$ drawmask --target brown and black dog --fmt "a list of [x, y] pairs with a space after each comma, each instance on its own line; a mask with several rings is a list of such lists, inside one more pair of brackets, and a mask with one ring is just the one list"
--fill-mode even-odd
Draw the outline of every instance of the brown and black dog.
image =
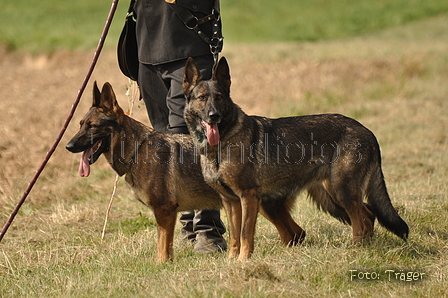
[[230, 73], [226, 58], [221, 58], [211, 80], [203, 81], [195, 62], [190, 57], [186, 65], [183, 86], [187, 102], [184, 116], [191, 134], [197, 143], [201, 157], [202, 172], [205, 180], [223, 196], [223, 204], [229, 220], [230, 238], [230, 257], [249, 258], [253, 252], [255, 227], [258, 210], [278, 228], [283, 243], [290, 245], [298, 243], [305, 237], [305, 232], [292, 219], [290, 212], [299, 193], [305, 190], [318, 207], [345, 223], [351, 224], [354, 242], [360, 242], [364, 237], [373, 235], [374, 220], [377, 216], [381, 225], [406, 241], [409, 229], [392, 205], [386, 187], [382, 171], [379, 145], [373, 133], [355, 120], [338, 114], [311, 115], [273, 119], [246, 115], [230, 98]]
[[117, 102], [112, 88], [109, 83], [105, 83], [100, 93], [95, 81], [93, 93], [93, 105], [80, 122], [80, 130], [69, 142], [66, 147], [69, 151], [74, 153], [83, 152], [78, 173], [85, 178], [90, 172], [90, 164], [94, 163], [100, 155], [104, 155], [112, 167], [120, 176], [125, 175], [125, 180], [137, 198], [153, 210], [157, 222], [158, 234], [158, 263], [164, 262], [173, 256], [173, 238], [177, 212], [196, 209], [209, 209], [222, 207], [221, 199], [218, 193], [205, 182], [202, 175], [198, 156], [189, 135], [165, 134], [159, 133], [126, 115]]

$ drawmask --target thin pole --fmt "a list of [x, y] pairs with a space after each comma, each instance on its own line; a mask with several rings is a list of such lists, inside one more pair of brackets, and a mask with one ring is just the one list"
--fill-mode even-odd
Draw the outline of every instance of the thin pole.
[[69, 124], [80, 101], [82, 95], [92, 74], [97, 62], [102, 49], [111, 24], [114, 15], [118, 4], [118, 0], [113, 0], [105, 25], [102, 32], [91, 64], [79, 90], [77, 96], [61, 129], [57, 137], [31, 180], [25, 190], [21, 198], [14, 209], [9, 218], [3, 227], [0, 236], [0, 243], [3, 238], [22, 205], [48, 162], [61, 140]]

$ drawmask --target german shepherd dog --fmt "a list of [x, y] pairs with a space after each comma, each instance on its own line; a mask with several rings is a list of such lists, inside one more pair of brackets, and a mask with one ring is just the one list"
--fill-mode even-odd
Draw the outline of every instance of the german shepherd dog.
[[[189, 58], [186, 65], [183, 86], [187, 102], [184, 115], [189, 131], [198, 144], [203, 175], [206, 181], [223, 196], [223, 204], [229, 220], [230, 240], [230, 256], [242, 260], [250, 257], [254, 248], [254, 237], [257, 214], [261, 205], [260, 212], [275, 225], [280, 234], [282, 242], [287, 245], [295, 245], [304, 239], [305, 231], [293, 221], [290, 212], [298, 194], [305, 190], [318, 207], [344, 223], [351, 224], [354, 242], [361, 242], [363, 238], [373, 235], [374, 220], [377, 216], [380, 224], [404, 240], [408, 237], [409, 229], [392, 205], [386, 187], [382, 171], [379, 145], [373, 133], [353, 119], [337, 114], [313, 115], [273, 119], [247, 115], [230, 99], [230, 71], [225, 57], [219, 61], [211, 80], [203, 81], [193, 59]], [[368, 203], [363, 203], [365, 197]]]
[[126, 175], [125, 180], [132, 190], [138, 200], [142, 202], [153, 210], [157, 222], [158, 238], [158, 262], [161, 263], [173, 257], [173, 236], [178, 211], [218, 208], [222, 207], [221, 199], [218, 193], [205, 183], [202, 175], [198, 156], [189, 135], [165, 134], [159, 133], [126, 115], [117, 103], [112, 87], [109, 83], [105, 83], [100, 93], [95, 81], [93, 92], [93, 105], [80, 122], [80, 130], [69, 142], [66, 147], [69, 151], [74, 153], [83, 152], [78, 173], [85, 178], [90, 172], [90, 166], [103, 154], [119, 176]]

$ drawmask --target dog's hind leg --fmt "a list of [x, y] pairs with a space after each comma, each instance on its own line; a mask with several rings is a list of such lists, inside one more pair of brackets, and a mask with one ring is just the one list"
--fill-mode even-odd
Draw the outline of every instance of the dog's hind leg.
[[349, 213], [352, 222], [353, 242], [356, 243], [360, 243], [364, 238], [373, 236], [373, 231], [375, 216], [362, 202], [356, 205], [356, 208], [353, 208], [353, 212]]
[[158, 242], [158, 262], [161, 263], [165, 262], [173, 257], [173, 246], [174, 230], [177, 217], [177, 213], [175, 208], [168, 208], [163, 206], [161, 207], [154, 207], [154, 214], [157, 222]]
[[360, 243], [364, 238], [373, 236], [373, 231], [375, 216], [366, 206], [363, 202], [363, 194], [360, 187], [356, 183], [355, 178], [352, 181], [339, 184], [339, 187], [334, 188], [335, 197], [338, 204], [344, 208], [348, 215], [352, 226], [353, 242]]
[[291, 216], [289, 209], [285, 204], [285, 199], [268, 199], [262, 201], [260, 211], [261, 214], [274, 224], [278, 231], [282, 242], [287, 246], [291, 246], [296, 245], [300, 243], [304, 240], [306, 234], [304, 230], [295, 222]]
[[222, 198], [223, 205], [228, 219], [228, 227], [230, 235], [229, 248], [229, 258], [237, 258], [240, 252], [240, 247], [241, 223], [242, 215], [241, 204], [239, 200], [232, 199]]
[[350, 219], [346, 211], [335, 203], [333, 197], [336, 195], [331, 196], [327, 189], [330, 188], [328, 181], [326, 181], [321, 184], [317, 184], [312, 186], [308, 188], [308, 194], [309, 196], [319, 209], [330, 214], [332, 216], [342, 222], [342, 223], [351, 224]]
[[306, 234], [305, 230], [304, 230], [294, 221], [289, 212], [288, 212], [287, 216], [289, 224], [289, 228], [290, 228], [294, 236], [292, 238], [287, 244], [285, 240], [285, 244], [288, 246], [294, 246], [298, 244], [302, 243], [305, 238]]

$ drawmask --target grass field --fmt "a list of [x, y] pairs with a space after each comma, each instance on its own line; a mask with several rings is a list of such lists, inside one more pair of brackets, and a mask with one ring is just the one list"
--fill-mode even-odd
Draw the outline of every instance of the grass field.
[[248, 1], [229, 0], [221, 1], [225, 34], [230, 41], [249, 42], [310, 41], [343, 38], [373, 32], [394, 26], [400, 25], [448, 11], [448, 3], [437, 0], [433, 1], [415, 0], [381, 0], [377, 1], [367, 0], [354, 1], [346, 0], [322, 0], [306, 1], [288, 0], [266, 1], [248, 0]]
[[[90, 178], [79, 178], [76, 173], [79, 156], [66, 151], [63, 146], [77, 130], [79, 121], [91, 104], [91, 88], [93, 80], [112, 82], [123, 108], [128, 109], [128, 98], [125, 94], [127, 81], [118, 70], [114, 50], [110, 49], [103, 53], [86, 92], [61, 145], [57, 150], [0, 245], [0, 297], [355, 297], [443, 297], [448, 287], [448, 224], [446, 218], [448, 207], [448, 132], [448, 47], [448, 17], [447, 13], [365, 35], [314, 42], [253, 44], [227, 43], [223, 54], [229, 61], [232, 77], [232, 97], [246, 112], [273, 117], [313, 113], [338, 112], [356, 118], [376, 134], [382, 150], [384, 174], [392, 201], [411, 228], [409, 242], [405, 243], [378, 225], [372, 240], [360, 246], [351, 245], [351, 229], [319, 211], [303, 196], [299, 197], [294, 218], [308, 233], [302, 246], [284, 249], [273, 226], [260, 216], [257, 225], [255, 252], [252, 259], [242, 263], [227, 259], [227, 254], [199, 255], [192, 254], [192, 245], [180, 242], [180, 230], [176, 229], [174, 261], [163, 265], [156, 265], [156, 230], [153, 214], [133, 198], [124, 182], [120, 182], [112, 210], [105, 239], [101, 241], [101, 231], [115, 176], [103, 157], [94, 165]], [[1, 225], [5, 222], [54, 139], [66, 116], [91, 60], [92, 52], [59, 50], [50, 54], [29, 54], [0, 49], [0, 219]], [[134, 109], [135, 117], [148, 124], [145, 108], [138, 104]]]
[[[342, 0], [321, 0], [307, 1], [287, 0], [267, 1], [249, 0], [243, 1], [225, 0], [221, 2], [225, 42], [266, 42], [326, 40], [349, 37], [376, 31], [437, 15], [448, 11], [448, 2], [443, 0], [360, 0], [356, 1]], [[36, 53], [44, 51], [51, 52], [62, 49], [88, 49], [96, 46], [112, 2], [111, 0], [92, 1], [88, 0], [69, 1], [47, 0], [34, 1], [26, 0], [2, 1], [0, 12], [0, 44], [4, 44], [11, 50], [20, 50]], [[112, 23], [106, 47], [115, 47], [130, 0], [119, 1], [118, 9]]]

